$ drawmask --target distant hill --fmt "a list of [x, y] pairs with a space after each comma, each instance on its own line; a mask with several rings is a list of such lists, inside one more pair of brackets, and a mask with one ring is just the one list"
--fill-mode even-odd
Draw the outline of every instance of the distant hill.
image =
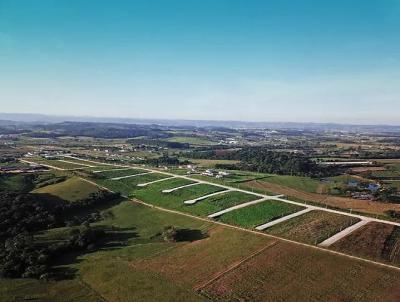
[[0, 125], [11, 124], [17, 122], [21, 123], [42, 124], [47, 124], [67, 122], [80, 122], [103, 123], [149, 125], [177, 126], [204, 127], [248, 128], [281, 129], [313, 130], [326, 131], [341, 131], [374, 132], [400, 132], [400, 125], [357, 125], [333, 123], [308, 123], [286, 122], [258, 122], [236, 121], [195, 120], [156, 119], [119, 118], [80, 116], [60, 116], [40, 114], [10, 113], [0, 113]]

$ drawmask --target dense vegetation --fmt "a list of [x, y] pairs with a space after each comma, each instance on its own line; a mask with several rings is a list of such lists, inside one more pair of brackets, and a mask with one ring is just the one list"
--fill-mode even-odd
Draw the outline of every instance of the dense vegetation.
[[[91, 195], [86, 199], [71, 203], [63, 200], [41, 194], [6, 192], [0, 192], [0, 277], [24, 277], [47, 278], [51, 276], [50, 269], [52, 261], [59, 256], [68, 252], [94, 248], [94, 244], [105, 232], [90, 228], [89, 223], [101, 218], [101, 214], [92, 207], [114, 199], [119, 195], [103, 191]], [[81, 226], [71, 232], [63, 242], [46, 245], [42, 245], [33, 237], [37, 232], [54, 228], [75, 225]], [[86, 214], [76, 216], [82, 212]], [[93, 209], [90, 211], [84, 210]]]
[[64, 122], [64, 123], [44, 125], [37, 126], [37, 128], [27, 135], [32, 137], [53, 138], [63, 136], [83, 136], [101, 138], [109, 139], [120, 138], [130, 138], [142, 136], [153, 138], [165, 138], [170, 136], [169, 134], [161, 129], [157, 126], [126, 124], [98, 123], [80, 122]]

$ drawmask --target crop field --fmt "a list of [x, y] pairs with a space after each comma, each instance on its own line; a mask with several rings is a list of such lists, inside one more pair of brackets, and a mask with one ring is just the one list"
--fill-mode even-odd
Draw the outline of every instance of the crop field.
[[[201, 184], [189, 187], [174, 191], [170, 193], [162, 193], [162, 190], [171, 188], [170, 179], [164, 183], [163, 182], [154, 184], [146, 188], [142, 188], [138, 190], [134, 193], [134, 197], [145, 202], [159, 206], [171, 209], [178, 210], [191, 213], [192, 209], [196, 209], [198, 205], [187, 205], [182, 202], [193, 199], [206, 195], [224, 190], [223, 188], [206, 184]], [[176, 183], [176, 187], [186, 184], [180, 180], [182, 184]], [[196, 204], [201, 204], [204, 201], [200, 201]], [[187, 184], [191, 182], [187, 182]]]
[[265, 232], [274, 235], [309, 244], [317, 244], [346, 228], [356, 223], [361, 220], [357, 218], [321, 211], [313, 211], [293, 218], [273, 226], [265, 230]]
[[229, 272], [207, 286], [202, 290], [202, 294], [215, 301], [308, 301], [377, 301], [394, 302], [400, 300], [400, 280], [396, 271], [347, 258], [336, 255], [329, 254], [302, 246], [296, 246], [289, 243], [279, 242], [241, 265], [236, 269]]
[[298, 206], [283, 202], [272, 200], [267, 200], [260, 203], [236, 210], [227, 213], [219, 217], [218, 220], [222, 222], [243, 227], [249, 228], [253, 228], [257, 226], [282, 217], [301, 210], [305, 208]]
[[103, 179], [99, 178], [93, 179], [96, 183], [109, 189], [116, 192], [120, 192], [122, 194], [127, 196], [131, 196], [135, 192], [141, 188], [136, 185], [140, 184], [154, 181], [166, 178], [169, 176], [163, 174], [155, 173], [149, 173], [151, 174], [142, 175], [130, 178], [127, 178], [119, 180]]
[[96, 193], [100, 190], [98, 187], [81, 179], [77, 177], [72, 177], [62, 182], [42, 187], [33, 191], [33, 193], [44, 194], [48, 194], [55, 197], [68, 201], [72, 202], [88, 198], [92, 193]]
[[113, 170], [96, 173], [96, 175], [106, 178], [111, 178], [122, 177], [126, 176], [139, 174], [148, 172], [149, 171], [138, 169], [126, 169], [122, 170]]
[[354, 255], [371, 259], [378, 261], [385, 262], [395, 265], [400, 266], [400, 228], [395, 226], [373, 222], [370, 223], [348, 235], [337, 242], [330, 247], [331, 248], [338, 251]]

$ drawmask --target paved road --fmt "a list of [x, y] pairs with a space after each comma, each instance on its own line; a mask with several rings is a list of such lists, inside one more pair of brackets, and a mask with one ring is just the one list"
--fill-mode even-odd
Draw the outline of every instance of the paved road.
[[152, 172], [144, 172], [146, 173], [141, 173], [135, 174], [124, 176], [111, 178], [111, 180], [119, 180], [129, 178], [145, 175], [154, 173]]
[[262, 225], [256, 227], [256, 229], [261, 231], [266, 229], [272, 226], [285, 221], [291, 219], [295, 217], [300, 216], [309, 212], [313, 210], [310, 208], [306, 208], [306, 209], [299, 211], [289, 215], [283, 217], [269, 222]]
[[165, 178], [153, 181], [147, 183], [137, 184], [137, 186], [142, 187], [143, 187], [156, 183], [172, 179], [176, 178], [176, 176], [172, 176], [172, 177]]
[[324, 247], [328, 247], [341, 239], [347, 236], [351, 233], [370, 222], [370, 220], [361, 220], [361, 221], [349, 227], [338, 233], [327, 239], [319, 244], [319, 246]]
[[177, 187], [170, 189], [168, 189], [162, 190], [162, 193], [170, 193], [175, 191], [181, 189], [197, 185], [201, 184], [197, 182], [190, 184]]
[[224, 191], [220, 191], [213, 193], [205, 195], [202, 196], [195, 199], [189, 200], [184, 201], [184, 204], [194, 204], [209, 197], [210, 197], [222, 194], [222, 193], [226, 193], [231, 191], [233, 190], [222, 190]]
[[249, 202], [243, 203], [242, 204], [231, 207], [215, 213], [208, 215], [209, 218], [213, 218], [218, 217], [224, 214], [232, 211], [235, 210], [259, 203], [268, 200], [267, 198], [262, 198], [260, 199], [254, 200]]
[[75, 162], [73, 162], [65, 160], [58, 160], [58, 161], [71, 164], [82, 166], [94, 168], [92, 167], [96, 167], [96, 166], [84, 164]]

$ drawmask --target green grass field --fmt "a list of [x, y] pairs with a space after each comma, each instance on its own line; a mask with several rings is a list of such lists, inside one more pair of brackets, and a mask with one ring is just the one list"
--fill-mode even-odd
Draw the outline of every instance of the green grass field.
[[243, 208], [229, 212], [219, 217], [218, 220], [222, 222], [243, 227], [249, 228], [253, 228], [257, 226], [279, 218], [298, 211], [303, 209], [303, 207], [298, 206], [278, 201], [268, 200], [263, 202]]
[[138, 169], [126, 169], [122, 170], [116, 170], [106, 171], [98, 173], [95, 174], [98, 175], [102, 177], [109, 178], [123, 177], [125, 176], [134, 175], [142, 173], [146, 173], [149, 171]]
[[42, 159], [38, 159], [36, 160], [31, 160], [34, 162], [40, 164], [44, 164], [48, 165], [61, 169], [76, 169], [80, 168], [80, 169], [84, 168], [84, 166], [76, 164], [68, 163], [57, 160], [50, 160]]
[[89, 198], [90, 194], [95, 193], [99, 191], [98, 187], [81, 179], [77, 177], [72, 177], [62, 182], [55, 184], [42, 187], [33, 191], [33, 193], [44, 194], [49, 194], [51, 195], [67, 201], [73, 202], [84, 199]]
[[162, 190], [171, 188], [170, 184], [166, 181], [165, 183], [155, 184], [147, 188], [136, 191], [135, 196], [138, 199], [158, 206], [176, 210], [200, 216], [206, 216], [210, 214], [232, 206], [259, 198], [257, 196], [240, 192], [228, 192], [213, 196], [200, 201], [192, 205], [187, 205], [183, 203], [185, 201], [223, 190], [222, 188], [205, 184], [201, 184], [194, 186], [185, 188], [169, 193], [162, 193]]
[[109, 189], [115, 192], [119, 192], [126, 196], [130, 196], [136, 191], [141, 188], [136, 185], [149, 182], [166, 178], [169, 176], [157, 173], [148, 174], [119, 180], [103, 179], [93, 179], [96, 183]]
[[134, 193], [134, 197], [147, 203], [153, 204], [158, 206], [185, 212], [193, 213], [197, 213], [196, 209], [201, 206], [202, 201], [200, 201], [194, 205], [187, 205], [182, 202], [193, 199], [216, 192], [223, 191], [224, 189], [220, 187], [205, 184], [201, 184], [185, 188], [169, 193], [162, 193], [162, 190], [176, 187], [190, 183], [191, 182], [179, 179], [174, 179], [163, 182], [154, 184], [146, 188], [139, 189]]
[[308, 177], [293, 176], [285, 175], [270, 175], [266, 177], [261, 180], [267, 182], [274, 184], [280, 185], [292, 188], [298, 190], [312, 193], [316, 193], [318, 189], [318, 187], [323, 183], [321, 182]]
[[273, 226], [265, 231], [266, 233], [310, 244], [317, 244], [346, 228], [360, 221], [358, 218], [350, 217], [342, 215], [320, 211], [313, 211]]

